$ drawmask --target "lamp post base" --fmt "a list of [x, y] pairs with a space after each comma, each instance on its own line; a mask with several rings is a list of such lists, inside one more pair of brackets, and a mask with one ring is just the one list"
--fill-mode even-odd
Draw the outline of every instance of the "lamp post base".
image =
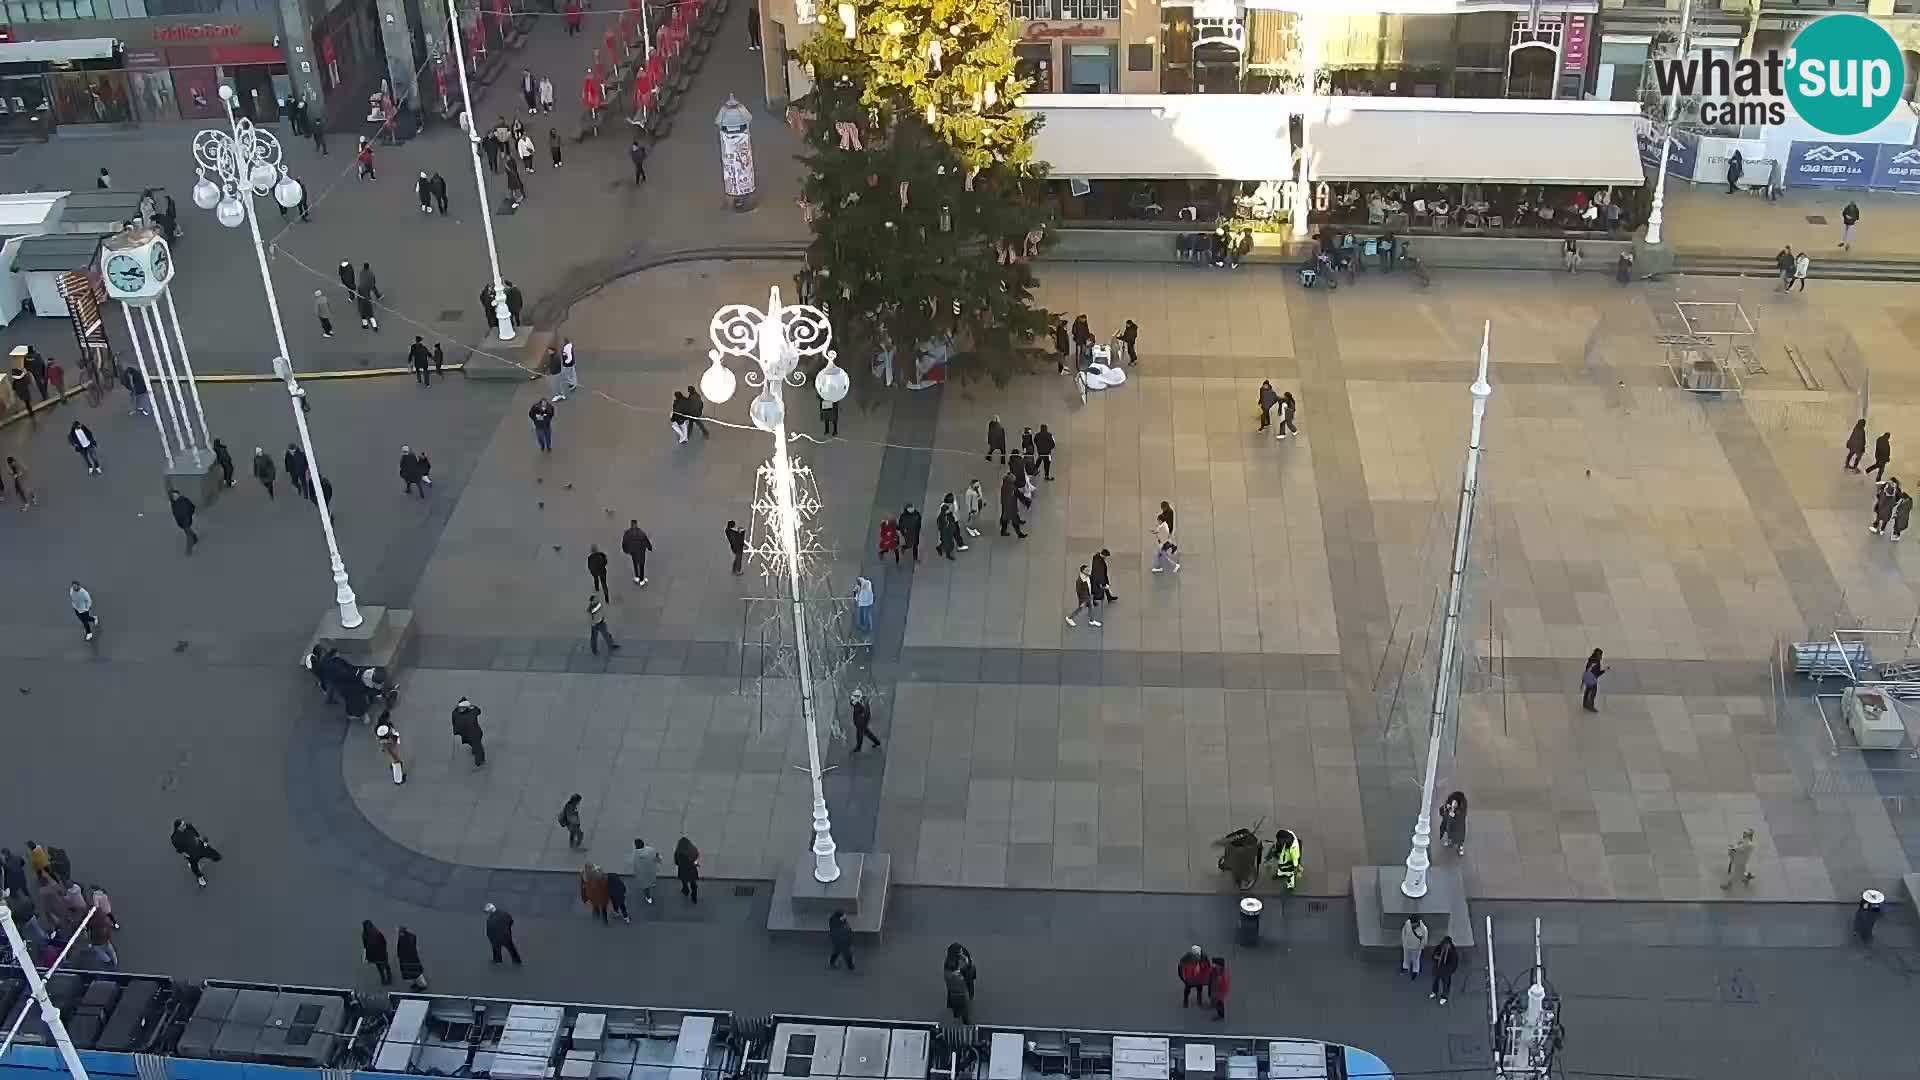
[[1352, 867], [1351, 886], [1359, 944], [1368, 947], [1399, 947], [1401, 928], [1409, 916], [1419, 915], [1429, 930], [1429, 942], [1438, 942], [1441, 936], [1451, 935], [1456, 945], [1466, 947], [1474, 944], [1473, 929], [1460, 865], [1445, 855], [1446, 863], [1437, 862], [1428, 869], [1426, 894], [1418, 898], [1406, 897], [1401, 888], [1408, 870], [1404, 864]]
[[217, 498], [224, 486], [211, 452], [195, 449], [174, 456], [173, 464], [165, 467], [164, 480], [166, 488], [178, 491], [185, 495], [201, 510], [207, 509]]
[[837, 852], [841, 875], [831, 884], [815, 880], [813, 852], [803, 851], [786, 873], [776, 880], [767, 923], [769, 932], [826, 933], [828, 918], [835, 909], [845, 913], [854, 932], [879, 934], [884, 924], [891, 874], [890, 855]]
[[397, 668], [414, 631], [414, 613], [409, 609], [395, 609], [374, 605], [360, 605], [362, 621], [358, 627], [347, 628], [342, 625], [338, 606], [330, 604], [306, 650], [298, 659], [303, 662], [314, 645], [323, 645], [338, 650], [341, 655], [353, 663], [365, 666], [383, 666], [392, 669]]
[[538, 378], [545, 348], [552, 338], [551, 332], [535, 333], [526, 326], [518, 326], [514, 339], [501, 340], [492, 324], [479, 344], [469, 351], [462, 373], [469, 381], [491, 381], [524, 382]]

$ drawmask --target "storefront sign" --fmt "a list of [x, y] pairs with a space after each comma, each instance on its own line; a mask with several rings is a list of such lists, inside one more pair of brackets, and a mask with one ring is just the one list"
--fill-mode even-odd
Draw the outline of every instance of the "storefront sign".
[[1873, 174], [1871, 186], [1878, 189], [1920, 193], [1920, 147], [1910, 147], [1903, 149], [1884, 145], [1879, 148], [1879, 154]]
[[1581, 14], [1567, 16], [1562, 45], [1562, 72], [1570, 74], [1584, 74], [1587, 66], [1589, 35], [1589, 16]]
[[222, 40], [240, 37], [246, 34], [249, 28], [240, 24], [197, 24], [164, 26], [153, 29], [152, 38], [156, 43]]
[[1102, 23], [1053, 23], [1042, 21], [1028, 23], [1022, 35], [1024, 40], [1037, 41], [1068, 39], [1111, 39], [1117, 36], [1116, 28]]
[[1787, 166], [1786, 180], [1789, 187], [1867, 188], [1874, 175], [1879, 146], [1871, 143], [1805, 142], [1795, 141], [1791, 145]]

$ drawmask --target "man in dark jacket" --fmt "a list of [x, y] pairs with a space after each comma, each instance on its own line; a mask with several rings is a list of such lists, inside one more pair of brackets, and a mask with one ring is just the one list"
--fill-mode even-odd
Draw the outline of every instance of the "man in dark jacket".
[[555, 412], [552, 404], [545, 398], [540, 398], [531, 406], [528, 413], [534, 429], [538, 448], [544, 452], [552, 452], [552, 423]]
[[852, 949], [853, 937], [850, 925], [843, 911], [837, 909], [829, 916], [828, 929], [831, 952], [829, 967], [835, 969], [844, 958], [848, 972], [856, 969]]
[[191, 555], [199, 540], [193, 526], [196, 509], [195, 504], [183, 494], [175, 489], [169, 489], [169, 497], [173, 519], [186, 537], [186, 553]]
[[705, 401], [694, 386], [687, 386], [684, 401], [684, 414], [691, 425], [696, 426], [702, 432], [703, 437], [710, 438], [710, 432], [702, 419]]
[[349, 296], [350, 299], [354, 298], [358, 292], [355, 274], [350, 262], [342, 260], [338, 268], [338, 277]]
[[622, 541], [622, 551], [629, 555], [632, 565], [634, 584], [641, 586], [647, 585], [646, 566], [646, 557], [652, 546], [649, 536], [638, 526], [637, 519], [630, 519], [630, 524], [623, 534]]
[[1005, 430], [998, 416], [994, 415], [990, 420], [987, 429], [987, 441], [988, 451], [984, 458], [991, 461], [994, 453], [999, 452], [1002, 464], [1006, 462], [1006, 453], [1007, 447]]
[[915, 562], [919, 561], [919, 545], [922, 528], [922, 514], [909, 502], [897, 519], [897, 524], [900, 531], [902, 549], [910, 552]]
[[1874, 455], [1873, 464], [1867, 471], [1875, 476], [1876, 481], [1883, 479], [1891, 456], [1891, 441], [1889, 432], [1883, 432], [1876, 440], [1874, 444]]
[[725, 528], [725, 536], [732, 555], [732, 563], [731, 572], [736, 576], [742, 574], [745, 554], [747, 534], [745, 530], [740, 528], [734, 520], [729, 520]]
[[1052, 468], [1057, 443], [1054, 435], [1046, 424], [1042, 424], [1033, 439], [1034, 449], [1037, 455], [1037, 463], [1044, 471], [1045, 478], [1049, 481], [1053, 481]]
[[488, 902], [483, 909], [486, 913], [485, 932], [491, 951], [491, 962], [496, 965], [500, 963], [503, 949], [510, 956], [516, 966], [523, 962], [513, 938], [514, 921], [511, 914]]
[[404, 493], [411, 494], [417, 489], [420, 497], [424, 499], [427, 495], [427, 485], [423, 482], [419, 459], [408, 446], [403, 446], [399, 462], [399, 473], [404, 483]]
[[599, 591], [607, 600], [611, 599], [607, 578], [608, 556], [595, 545], [590, 545], [590, 552], [586, 559], [586, 566], [589, 572], [593, 588]]
[[462, 696], [452, 711], [451, 720], [452, 729], [458, 740], [470, 749], [475, 767], [485, 765], [485, 754], [482, 729], [479, 720], [482, 711], [468, 699]]
[[424, 385], [430, 385], [430, 367], [433, 355], [421, 336], [416, 335], [409, 349], [409, 362], [416, 375], [416, 381]]
[[1103, 547], [1091, 558], [1090, 577], [1094, 595], [1093, 599], [1096, 607], [1117, 600], [1117, 596], [1111, 592], [1109, 585], [1109, 572], [1108, 561], [1111, 552]]
[[865, 743], [870, 740], [875, 749], [881, 748], [881, 742], [871, 731], [871, 710], [864, 691], [856, 688], [852, 693], [850, 701], [851, 720], [855, 736], [852, 753], [856, 754], [860, 753]]
[[438, 212], [444, 215], [448, 212], [448, 191], [446, 181], [437, 171], [430, 174], [429, 183], [430, 191], [435, 201]]
[[284, 468], [290, 484], [302, 495], [312, 501], [313, 497], [309, 492], [307, 461], [304, 451], [294, 444], [290, 443], [283, 457]]
[[1003, 476], [1000, 492], [1000, 535], [1004, 537], [1008, 534], [1009, 526], [1022, 539], [1027, 538], [1023, 528], [1025, 522], [1019, 515], [1019, 496], [1012, 473]]

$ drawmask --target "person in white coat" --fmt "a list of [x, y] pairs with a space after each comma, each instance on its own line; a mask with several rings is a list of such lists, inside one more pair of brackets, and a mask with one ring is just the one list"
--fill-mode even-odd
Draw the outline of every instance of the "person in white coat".
[[1401, 945], [1402, 957], [1401, 970], [1409, 974], [1410, 979], [1418, 980], [1422, 957], [1428, 937], [1428, 930], [1418, 915], [1409, 917], [1403, 925], [1401, 933]]

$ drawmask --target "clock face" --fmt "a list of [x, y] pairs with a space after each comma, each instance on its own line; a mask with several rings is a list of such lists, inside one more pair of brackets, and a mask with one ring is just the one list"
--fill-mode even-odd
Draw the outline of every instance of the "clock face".
[[172, 270], [169, 246], [162, 240], [156, 240], [154, 244], [153, 253], [150, 261], [153, 275], [155, 281], [163, 284], [170, 280]]
[[110, 285], [118, 291], [128, 293], [136, 293], [145, 288], [147, 280], [147, 272], [136, 258], [125, 254], [116, 254], [109, 258], [106, 265], [106, 276]]

